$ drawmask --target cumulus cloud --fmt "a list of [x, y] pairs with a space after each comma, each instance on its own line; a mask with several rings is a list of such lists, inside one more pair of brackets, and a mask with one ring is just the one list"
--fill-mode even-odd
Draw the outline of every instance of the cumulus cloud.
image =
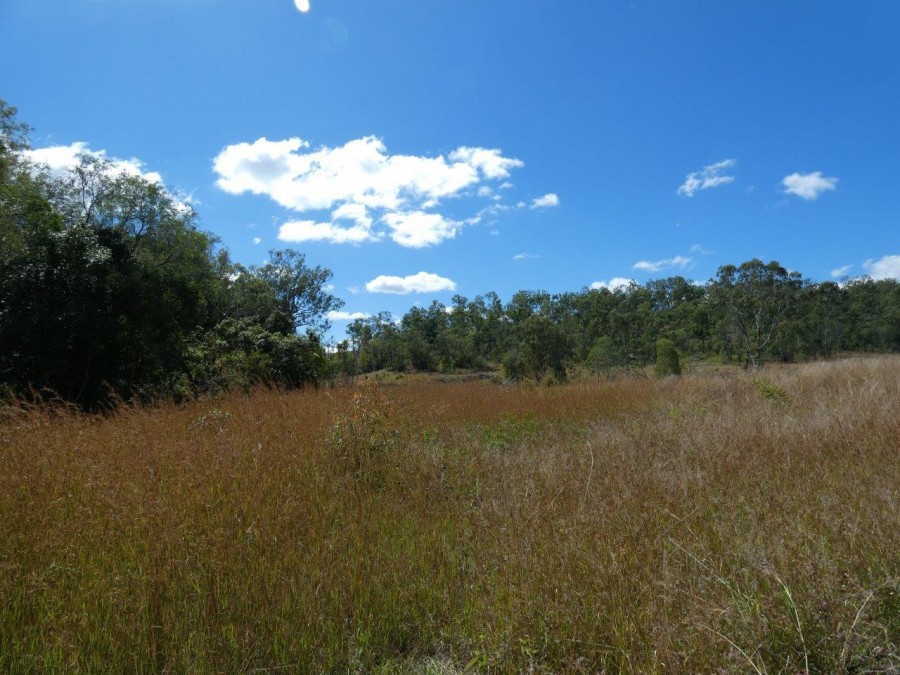
[[842, 278], [848, 275], [851, 270], [853, 269], [854, 265], [844, 265], [844, 266], [831, 270], [830, 275], [834, 278]]
[[417, 211], [413, 212], [394, 212], [385, 214], [382, 220], [390, 229], [390, 235], [391, 239], [402, 246], [413, 248], [421, 248], [437, 244], [445, 240], [455, 237], [461, 224], [445, 218], [441, 214]]
[[420, 293], [429, 293], [443, 291], [452, 291], [456, 289], [456, 283], [450, 279], [422, 271], [416, 274], [404, 277], [383, 275], [377, 277], [366, 284], [366, 290], [373, 293], [399, 294]]
[[534, 209], [555, 207], [559, 205], [559, 196], [553, 193], [548, 193], [541, 197], [537, 198], [532, 201], [531, 208]]
[[[280, 205], [299, 213], [330, 211], [330, 224], [317, 215], [315, 220], [302, 220], [303, 226], [287, 228], [287, 233], [305, 237], [289, 241], [330, 241], [336, 243], [359, 243], [388, 237], [402, 246], [415, 248], [435, 245], [456, 235], [463, 223], [436, 212], [444, 199], [468, 196], [491, 198], [495, 196], [490, 182], [505, 180], [513, 169], [525, 166], [521, 160], [505, 157], [499, 149], [461, 147], [448, 154], [434, 157], [389, 154], [383, 141], [375, 136], [367, 136], [336, 147], [311, 148], [308, 142], [296, 137], [278, 141], [261, 138], [251, 143], [239, 143], [225, 147], [212, 162], [219, 188], [231, 194], [254, 194], [267, 196]], [[352, 225], [339, 224], [341, 220], [352, 221]]]
[[734, 182], [734, 176], [724, 175], [725, 171], [734, 167], [737, 162], [733, 159], [726, 159], [704, 167], [699, 171], [688, 174], [685, 181], [678, 189], [677, 193], [689, 197], [693, 197], [697, 190], [703, 190]]
[[690, 266], [693, 262], [692, 258], [678, 255], [671, 258], [654, 261], [641, 261], [637, 262], [633, 265], [633, 269], [652, 273], [656, 273], [664, 269], [671, 268], [679, 268], [684, 269]]
[[368, 319], [371, 315], [361, 312], [331, 311], [326, 314], [328, 320], [333, 321], [351, 321], [361, 319]]
[[627, 289], [628, 287], [636, 282], [632, 279], [617, 277], [615, 277], [608, 281], [595, 281], [590, 285], [590, 289], [595, 290], [607, 289], [613, 292], [620, 289]]
[[782, 181], [784, 188], [784, 193], [797, 196], [805, 200], [816, 200], [822, 192], [836, 190], [836, 185], [839, 179], [835, 177], [824, 177], [821, 171], [817, 171], [807, 174], [794, 173], [785, 177]]
[[296, 243], [315, 241], [324, 241], [332, 243], [349, 243], [358, 244], [370, 241], [375, 241], [378, 237], [366, 228], [357, 226], [343, 227], [331, 222], [318, 222], [310, 220], [303, 221], [290, 221], [280, 225], [278, 237], [280, 241]]
[[895, 279], [900, 280], [900, 255], [887, 255], [876, 261], [871, 259], [864, 261], [863, 266], [868, 276], [875, 280], [890, 279]]
[[[80, 163], [82, 156], [91, 157], [109, 162], [108, 175], [125, 174], [129, 176], [141, 177], [152, 183], [162, 184], [162, 177], [158, 172], [146, 171], [143, 162], [135, 158], [123, 159], [108, 156], [105, 150], [91, 150], [87, 143], [79, 141], [68, 145], [52, 146], [27, 150], [25, 154], [28, 159], [36, 164], [46, 167], [50, 172], [58, 175], [75, 168]], [[190, 198], [181, 200], [190, 204]]]

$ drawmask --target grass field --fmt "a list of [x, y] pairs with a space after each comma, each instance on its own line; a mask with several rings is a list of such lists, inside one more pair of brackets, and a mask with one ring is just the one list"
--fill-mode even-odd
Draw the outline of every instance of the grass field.
[[6, 410], [0, 420], [0, 672], [412, 672], [859, 673], [900, 672], [900, 357], [874, 357], [767, 369], [758, 374], [726, 370], [656, 381], [627, 379], [544, 387], [502, 387], [485, 382], [350, 387], [295, 393], [264, 392], [181, 406], [126, 408], [103, 418], [52, 409]]

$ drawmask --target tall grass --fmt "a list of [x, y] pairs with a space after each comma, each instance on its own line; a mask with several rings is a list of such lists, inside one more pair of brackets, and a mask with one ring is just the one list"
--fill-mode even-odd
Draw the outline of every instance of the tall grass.
[[126, 408], [103, 418], [58, 409], [6, 410], [0, 423], [0, 672], [419, 672], [482, 671], [828, 673], [895, 672], [900, 668], [900, 357], [881, 357], [775, 369], [754, 375], [731, 371], [657, 381], [629, 380], [531, 388], [506, 388], [480, 383], [347, 388], [286, 394], [266, 391], [188, 405]]

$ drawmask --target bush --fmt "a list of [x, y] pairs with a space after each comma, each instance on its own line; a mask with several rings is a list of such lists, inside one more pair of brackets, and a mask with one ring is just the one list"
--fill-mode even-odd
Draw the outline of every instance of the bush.
[[596, 375], [602, 373], [610, 377], [615, 369], [623, 367], [626, 363], [626, 358], [623, 350], [617, 346], [613, 339], [609, 336], [601, 336], [594, 344], [590, 351], [586, 360], [586, 364], [590, 372]]
[[666, 338], [660, 338], [656, 344], [656, 356], [655, 375], [658, 377], [664, 377], [668, 375], [672, 375], [681, 376], [680, 356], [678, 351], [673, 342]]

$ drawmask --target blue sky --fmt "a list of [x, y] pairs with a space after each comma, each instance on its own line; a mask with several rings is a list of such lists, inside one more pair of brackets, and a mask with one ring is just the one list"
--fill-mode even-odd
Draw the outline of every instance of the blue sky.
[[262, 263], [268, 249], [290, 246], [334, 271], [334, 293], [345, 300], [347, 313], [403, 312], [414, 304], [497, 291], [505, 301], [520, 288], [562, 292], [590, 286], [680, 274], [702, 281], [713, 277], [718, 266], [757, 257], [777, 261], [818, 281], [846, 275], [900, 276], [900, 2], [882, 1], [772, 0], [579, 0], [575, 1], [309, 0], [309, 12], [300, 12], [293, 0], [1, 0], [0, 5], [0, 93], [33, 128], [32, 144], [41, 160], [63, 166], [79, 148], [121, 160], [124, 168], [143, 171], [194, 200], [203, 228], [216, 234], [238, 262]]

